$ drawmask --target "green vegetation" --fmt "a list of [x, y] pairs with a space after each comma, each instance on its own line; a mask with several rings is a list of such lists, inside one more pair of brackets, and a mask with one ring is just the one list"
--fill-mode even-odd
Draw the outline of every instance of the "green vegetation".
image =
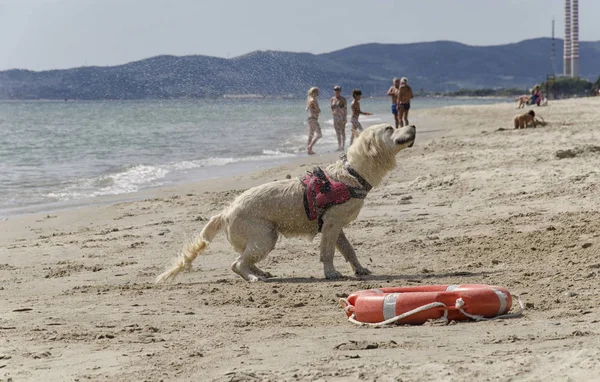
[[517, 96], [522, 94], [525, 92], [521, 89], [509, 88], [507, 89], [501, 88], [499, 89], [462, 89], [454, 92], [444, 93], [444, 95], [456, 97], [460, 96], [471, 97], [508, 97]]
[[600, 85], [600, 77], [595, 85], [593, 83], [581, 78], [573, 78], [563, 77], [561, 78], [549, 79], [548, 81], [544, 82], [540, 85], [543, 93], [546, 93], [551, 96], [548, 98], [566, 98], [576, 96], [587, 96], [593, 94], [593, 90], [598, 88]]
[[[596, 95], [600, 89], [600, 77], [593, 83], [581, 78], [574, 78], [560, 77], [540, 83], [540, 87], [544, 96], [550, 95], [550, 98], [567, 98], [576, 96], [583, 97], [591, 95]], [[434, 93], [421, 92], [427, 95], [437, 96], [464, 97], [512, 97], [527, 94], [527, 90], [512, 88], [503, 89], [505, 88], [494, 89], [489, 88], [485, 89], [462, 89], [457, 91], [442, 93], [438, 92]]]
[[600, 77], [598, 77], [598, 78], [594, 84], [593, 85], [592, 90], [594, 94], [598, 94], [598, 93], [600, 90]]

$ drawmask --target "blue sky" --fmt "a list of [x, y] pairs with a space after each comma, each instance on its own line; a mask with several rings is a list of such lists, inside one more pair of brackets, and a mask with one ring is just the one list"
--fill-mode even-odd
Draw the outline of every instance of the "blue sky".
[[[0, 0], [0, 69], [17, 68], [40, 70], [88, 65], [116, 65], [161, 54], [185, 55], [198, 54], [225, 57], [232, 57], [256, 50], [278, 50], [323, 53], [362, 43], [404, 43], [439, 40], [451, 40], [474, 45], [494, 45], [551, 35], [551, 19], [556, 18], [556, 37], [563, 37], [563, 0], [363, 0], [303, 0], [28, 0]], [[580, 0], [580, 41], [600, 40], [600, 0]]]

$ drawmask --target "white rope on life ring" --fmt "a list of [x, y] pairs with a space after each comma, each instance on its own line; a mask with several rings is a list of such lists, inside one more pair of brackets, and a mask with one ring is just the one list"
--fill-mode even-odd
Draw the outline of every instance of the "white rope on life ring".
[[[348, 319], [350, 322], [360, 326], [381, 327], [392, 324], [405, 318], [418, 313], [431, 309], [441, 307], [445, 308], [443, 317], [438, 320], [448, 323], [447, 314], [449, 313], [446, 305], [440, 302], [434, 302], [414, 309], [381, 322], [377, 323], [369, 323], [361, 322], [355, 319], [355, 315], [353, 312]], [[464, 301], [460, 298], [456, 300], [455, 307], [457, 309], [464, 315], [476, 321], [489, 321], [499, 319], [515, 318], [521, 316], [525, 309], [523, 301], [517, 296], [513, 296], [518, 298], [519, 309], [515, 312], [502, 315], [491, 318], [486, 318], [482, 316], [466, 313], [462, 308], [464, 305]], [[352, 306], [347, 299], [341, 297], [340, 302], [346, 314]]]

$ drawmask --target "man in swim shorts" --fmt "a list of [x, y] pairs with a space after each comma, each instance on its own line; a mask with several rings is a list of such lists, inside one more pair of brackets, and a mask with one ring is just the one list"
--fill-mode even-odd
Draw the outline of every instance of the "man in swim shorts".
[[394, 78], [393, 81], [393, 86], [388, 90], [387, 95], [391, 97], [392, 106], [391, 107], [392, 113], [394, 116], [395, 123], [395, 127], [398, 128], [399, 125], [398, 114], [397, 106], [398, 102], [398, 97], [400, 84], [400, 80], [398, 78]]
[[402, 77], [401, 82], [398, 93], [398, 119], [401, 127], [408, 126], [408, 115], [410, 107], [410, 103], [413, 96], [412, 89], [407, 83], [407, 77]]

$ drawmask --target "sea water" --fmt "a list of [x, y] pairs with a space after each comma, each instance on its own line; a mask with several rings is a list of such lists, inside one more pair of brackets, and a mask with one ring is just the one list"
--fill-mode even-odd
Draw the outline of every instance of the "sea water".
[[[27, 212], [42, 211], [69, 201], [82, 200], [93, 202], [93, 198], [105, 195], [122, 195], [153, 187], [220, 177], [267, 167], [306, 154], [307, 135], [305, 99], [229, 99], [203, 100], [134, 101], [0, 101], [0, 218]], [[329, 96], [319, 100], [322, 111], [320, 120], [324, 138], [314, 147], [318, 154], [336, 151], [337, 145], [329, 104]], [[360, 120], [364, 127], [374, 123], [392, 122], [389, 99], [383, 98], [366, 98], [361, 101], [362, 110], [375, 113], [371, 116], [361, 116]], [[498, 99], [417, 98], [413, 102], [411, 122], [418, 122], [418, 109], [463, 104], [498, 103]]]

